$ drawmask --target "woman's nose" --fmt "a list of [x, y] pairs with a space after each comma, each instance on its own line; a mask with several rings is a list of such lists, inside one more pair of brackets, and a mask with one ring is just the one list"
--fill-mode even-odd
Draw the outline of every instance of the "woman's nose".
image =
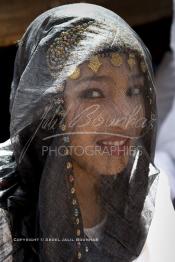
[[137, 136], [140, 132], [140, 128], [137, 127], [137, 123], [143, 116], [143, 109], [141, 105], [137, 104], [128, 103], [128, 100], [126, 99], [116, 99], [115, 101], [111, 102], [111, 107], [112, 109], [110, 115], [110, 120], [109, 122], [111, 127], [116, 128], [114, 129], [119, 130], [131, 136]]

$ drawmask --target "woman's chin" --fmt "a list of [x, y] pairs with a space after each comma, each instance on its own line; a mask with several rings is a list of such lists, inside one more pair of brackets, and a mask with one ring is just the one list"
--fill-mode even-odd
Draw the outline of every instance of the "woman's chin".
[[114, 167], [116, 168], [110, 167], [112, 168], [102, 169], [104, 170], [99, 170], [99, 172], [98, 173], [102, 175], [111, 176], [119, 175], [125, 168], [126, 167], [116, 167], [118, 168]]
[[128, 164], [128, 156], [122, 156], [118, 157], [110, 156], [104, 156], [78, 157], [74, 155], [74, 156], [71, 157], [74, 159], [74, 164], [78, 165], [82, 170], [88, 174], [90, 174], [96, 176], [102, 175], [113, 176], [119, 174], [125, 169]]
[[[105, 175], [116, 175], [122, 172], [126, 167], [128, 163], [128, 156], [116, 157], [111, 156], [106, 158], [104, 156], [102, 160], [96, 161], [97, 165], [99, 171], [102, 171], [99, 173], [103, 173]], [[98, 164], [99, 162], [99, 166]]]
[[126, 167], [128, 162], [128, 159], [116, 160], [118, 159], [111, 161], [110, 160], [106, 161], [103, 158], [103, 161], [94, 161], [94, 170], [96, 174], [103, 175], [112, 176], [120, 174]]

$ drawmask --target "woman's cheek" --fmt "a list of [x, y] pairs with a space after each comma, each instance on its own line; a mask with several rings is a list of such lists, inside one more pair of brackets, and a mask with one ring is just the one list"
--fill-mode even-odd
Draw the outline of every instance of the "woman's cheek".
[[71, 129], [79, 131], [88, 131], [93, 130], [96, 124], [96, 121], [98, 117], [99, 112], [96, 112], [96, 107], [91, 105], [76, 105], [78, 106], [73, 106], [73, 107], [67, 117], [67, 124], [70, 130]]

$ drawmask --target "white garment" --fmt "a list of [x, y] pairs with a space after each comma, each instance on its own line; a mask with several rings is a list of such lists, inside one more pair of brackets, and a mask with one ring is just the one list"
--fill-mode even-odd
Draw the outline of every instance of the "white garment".
[[164, 57], [162, 62], [158, 69], [156, 74], [157, 96], [157, 101], [159, 121], [158, 127], [159, 126], [158, 132], [156, 154], [156, 164], [158, 168], [163, 169], [168, 176], [170, 182], [172, 199], [175, 199], [175, 126], [174, 122], [175, 118], [175, 0], [173, 0], [173, 17], [171, 29], [171, 39], [170, 43], [171, 47], [171, 52], [167, 52]]
[[158, 135], [157, 142], [155, 158], [155, 163], [157, 167], [165, 171], [165, 172], [168, 176], [170, 182], [171, 188], [171, 192], [172, 198], [175, 198], [175, 97], [174, 100], [172, 108], [170, 112], [163, 123], [161, 127]]
[[168, 51], [169, 52], [166, 52], [158, 69], [156, 73], [155, 79], [156, 81], [156, 91], [157, 91], [156, 95], [157, 99], [158, 119], [158, 127], [161, 127], [162, 124], [168, 115], [172, 107], [174, 96], [175, 98], [175, 61], [174, 56], [172, 52]]
[[159, 115], [159, 126], [162, 126], [161, 125], [168, 115], [169, 111], [170, 111], [172, 106], [173, 100], [175, 97], [175, 0], [173, 0], [173, 16], [171, 28], [171, 35], [170, 40], [171, 52], [166, 52], [164, 57], [156, 73], [156, 77], [157, 95], [158, 117]]
[[[144, 247], [139, 257], [135, 260], [133, 262], [175, 262], [175, 212], [172, 205], [170, 198], [170, 190], [168, 180], [165, 174], [161, 172], [159, 180], [158, 188], [156, 197], [155, 210], [153, 219], [151, 224], [146, 242]], [[86, 235], [90, 238], [100, 238], [105, 221], [104, 219], [101, 223], [92, 228], [84, 229]]]
[[173, 17], [171, 29], [171, 37], [170, 41], [171, 51], [166, 53], [161, 64], [158, 69], [156, 74], [157, 96], [158, 117], [159, 121], [158, 126], [158, 134], [156, 154], [156, 163], [159, 169], [163, 169], [168, 176], [170, 182], [171, 188], [171, 193], [172, 199], [175, 199], [175, 0], [173, 0]]
[[[156, 199], [155, 208], [155, 212], [153, 220], [151, 225], [146, 243], [147, 243], [149, 255], [149, 259], [148, 262], [175, 262], [175, 212], [172, 203], [170, 199], [170, 189], [168, 179], [166, 174], [161, 170], [158, 189]], [[143, 260], [143, 262], [147, 262], [147, 260]]]

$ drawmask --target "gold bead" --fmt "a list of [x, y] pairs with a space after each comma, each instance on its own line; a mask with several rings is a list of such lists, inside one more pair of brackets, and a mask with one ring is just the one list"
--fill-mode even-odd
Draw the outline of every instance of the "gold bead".
[[79, 218], [76, 218], [76, 224], [78, 225], [80, 222]]
[[75, 192], [75, 188], [73, 188], [75, 187], [71, 188], [71, 194], [74, 194]]
[[58, 115], [62, 117], [65, 115], [65, 111], [63, 110], [59, 112], [58, 111]]
[[142, 72], [145, 73], [147, 68], [145, 62], [143, 60], [140, 64]]
[[79, 260], [80, 258], [81, 260], [82, 255], [81, 252], [78, 252], [77, 256]]
[[69, 169], [72, 168], [72, 163], [71, 162], [67, 162], [66, 166], [68, 170]]
[[64, 124], [60, 126], [61, 130], [64, 131], [66, 130], [66, 124], [65, 126]]
[[85, 249], [86, 252], [90, 251], [89, 250], [88, 246], [86, 246]]
[[80, 229], [77, 229], [76, 235], [79, 236], [80, 236], [81, 232]]
[[131, 70], [133, 69], [133, 68], [136, 64], [135, 55], [133, 54], [131, 54], [129, 55], [128, 64]]
[[69, 155], [69, 151], [68, 148], [65, 148], [64, 153], [64, 155]]
[[73, 199], [72, 202], [73, 205], [76, 205], [77, 203], [76, 199]]

